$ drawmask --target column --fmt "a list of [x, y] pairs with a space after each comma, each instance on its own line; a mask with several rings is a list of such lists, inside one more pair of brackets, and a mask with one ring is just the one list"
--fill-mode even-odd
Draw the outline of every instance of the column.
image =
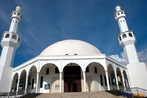
[[107, 89], [110, 90], [109, 80], [108, 76], [108, 72], [109, 71], [105, 70], [106, 77], [107, 85]]
[[18, 94], [19, 88], [20, 77], [19, 79], [18, 77], [17, 85], [16, 94]]
[[115, 71], [115, 76], [117, 88], [118, 91], [119, 89], [118, 81], [117, 77], [117, 73]]
[[60, 72], [60, 94], [62, 91], [62, 72]]
[[38, 93], [38, 88], [39, 76], [39, 72], [37, 72], [36, 79], [36, 91], [34, 92]]
[[124, 91], [126, 91], [126, 89], [124, 77], [123, 73], [121, 73], [122, 75], [122, 79], [123, 83]]
[[85, 71], [83, 71], [83, 75], [84, 85], [84, 92], [86, 92], [86, 80]]
[[27, 90], [28, 84], [28, 75], [26, 75], [26, 79], [25, 86], [25, 90], [24, 94], [27, 94]]

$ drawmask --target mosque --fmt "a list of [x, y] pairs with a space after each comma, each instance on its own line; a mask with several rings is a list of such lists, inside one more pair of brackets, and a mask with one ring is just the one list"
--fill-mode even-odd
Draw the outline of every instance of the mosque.
[[102, 53], [99, 49], [89, 43], [79, 40], [65, 40], [57, 42], [49, 46], [45, 49], [37, 56], [33, 58], [14, 68], [12, 67], [16, 50], [19, 47], [21, 38], [18, 33], [18, 26], [21, 20], [22, 16], [21, 7], [17, 6], [16, 9], [12, 13], [11, 19], [12, 19], [9, 31], [4, 31], [3, 36], [1, 42], [2, 49], [1, 53], [0, 66], [0, 92], [10, 92], [12, 88], [17, 92], [23, 92], [24, 94], [29, 93], [51, 93], [74, 92], [86, 92], [107, 90], [111, 90], [115, 89], [127, 91], [131, 88], [136, 87], [147, 89], [147, 78], [141, 78], [143, 77], [147, 77], [147, 67], [145, 63], [138, 60], [138, 58], [135, 46], [136, 41], [135, 36], [133, 31], [128, 29], [126, 18], [126, 14], [124, 10], [123, 11], [119, 5], [115, 9], [116, 11], [114, 15], [116, 20], [118, 23], [120, 30], [120, 34], [118, 35], [118, 39], [120, 44], [124, 50], [125, 56], [127, 62], [127, 66], [121, 63]]

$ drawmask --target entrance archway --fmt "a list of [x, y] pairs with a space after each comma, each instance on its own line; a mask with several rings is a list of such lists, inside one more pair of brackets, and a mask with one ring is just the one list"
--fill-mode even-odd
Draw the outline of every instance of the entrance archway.
[[79, 65], [78, 67], [78, 65], [74, 63], [72, 63], [68, 64], [66, 67], [65, 65], [64, 72], [64, 92], [81, 92], [81, 69]]

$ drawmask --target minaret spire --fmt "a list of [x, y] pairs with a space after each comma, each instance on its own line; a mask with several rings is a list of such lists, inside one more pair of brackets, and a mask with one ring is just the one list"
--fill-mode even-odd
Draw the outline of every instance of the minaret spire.
[[116, 9], [115, 18], [117, 20], [120, 30], [121, 33], [119, 34], [118, 39], [121, 46], [123, 47], [126, 60], [128, 64], [131, 63], [139, 62], [135, 46], [136, 41], [135, 36], [133, 31], [129, 30], [127, 24], [126, 19], [126, 15], [124, 10], [123, 9], [122, 11], [120, 6], [116, 6], [115, 11]]
[[20, 43], [20, 37], [17, 32], [18, 32], [18, 26], [22, 17], [21, 9], [22, 8], [18, 6], [15, 8], [17, 9], [12, 12], [11, 21], [12, 19], [11, 24], [9, 30], [10, 31], [4, 31], [3, 37], [1, 41], [2, 49], [0, 61], [0, 92], [9, 92], [10, 90], [11, 85], [12, 73], [13, 67], [12, 69], [15, 53], [17, 48], [19, 47]]
[[22, 7], [18, 6], [17, 5], [16, 10], [15, 9], [12, 13], [11, 20], [12, 18], [11, 24], [9, 30], [9, 32], [17, 33], [18, 27], [19, 22], [20, 22], [22, 17], [21, 8]]
[[138, 56], [136, 50], [135, 45], [136, 41], [134, 32], [131, 30], [129, 30], [127, 24], [126, 19], [126, 15], [124, 11], [123, 10], [122, 11], [120, 6], [118, 6], [114, 9], [116, 10], [115, 16], [115, 20], [116, 19], [119, 25], [120, 30], [120, 34], [118, 35], [118, 39], [120, 44], [123, 48], [126, 61], [127, 61], [127, 66], [126, 64], [127, 68], [130, 82], [129, 80], [130, 89], [131, 88], [136, 87], [140, 88], [147, 89], [147, 84], [146, 86], [147, 80], [147, 78], [143, 78], [143, 77], [147, 77], [147, 68], [145, 63], [143, 62], [139, 62]]

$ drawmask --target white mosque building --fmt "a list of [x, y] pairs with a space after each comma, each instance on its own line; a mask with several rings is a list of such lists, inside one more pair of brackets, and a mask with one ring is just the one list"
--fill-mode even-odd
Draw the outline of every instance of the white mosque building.
[[11, 23], [9, 31], [5, 31], [3, 35], [1, 43], [2, 47], [0, 66], [0, 92], [10, 92], [12, 88], [17, 92], [23, 91], [25, 94], [29, 92], [40, 93], [48, 93], [71, 92], [86, 92], [108, 90], [116, 89], [121, 90], [127, 90], [130, 88], [137, 87], [147, 89], [147, 65], [143, 62], [139, 62], [135, 46], [136, 39], [133, 31], [129, 30], [127, 24], [125, 11], [120, 9], [122, 8], [119, 6], [116, 7], [115, 18], [118, 23], [121, 32], [118, 37], [119, 43], [123, 47], [127, 64], [125, 65], [121, 63], [102, 53], [99, 49], [92, 45], [86, 42], [79, 40], [65, 40], [57, 42], [49, 46], [45, 49], [37, 56], [28, 61], [27, 61], [20, 65], [14, 68], [12, 67], [16, 50], [19, 46], [20, 42], [20, 37], [18, 33], [18, 26], [20, 22], [22, 17], [21, 9], [18, 5], [16, 8], [17, 9], [12, 12]]

